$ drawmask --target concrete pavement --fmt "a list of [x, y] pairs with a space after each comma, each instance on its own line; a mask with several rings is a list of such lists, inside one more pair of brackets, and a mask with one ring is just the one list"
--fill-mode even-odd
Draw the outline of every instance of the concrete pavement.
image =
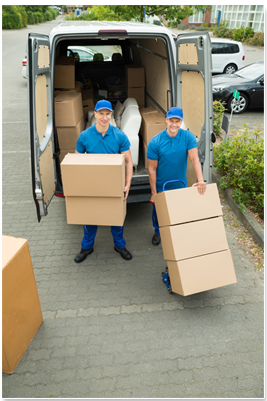
[[49, 214], [38, 223], [32, 196], [29, 160], [29, 143], [27, 127], [27, 98], [25, 85], [17, 87], [8, 103], [3, 100], [2, 121], [2, 231], [4, 235], [26, 238], [29, 244], [44, 321], [12, 375], [2, 374], [2, 398], [264, 398], [264, 282], [261, 274], [254, 269], [253, 261], [242, 245], [237, 241], [235, 232], [226, 224], [227, 239], [233, 256], [237, 278], [237, 284], [185, 297], [176, 294], [170, 295], [161, 279], [161, 273], [165, 268], [161, 245], [154, 248], [152, 244], [151, 204], [129, 205], [125, 226], [125, 239], [134, 259], [126, 263], [113, 249], [112, 239], [109, 227], [99, 227], [94, 253], [78, 266], [73, 259], [79, 250], [83, 232], [82, 227], [66, 224], [65, 199], [54, 198], [49, 207]]

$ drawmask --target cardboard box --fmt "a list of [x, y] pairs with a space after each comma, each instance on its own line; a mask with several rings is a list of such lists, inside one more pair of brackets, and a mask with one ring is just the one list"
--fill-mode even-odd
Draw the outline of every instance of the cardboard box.
[[209, 290], [236, 283], [237, 281], [231, 252], [229, 249], [224, 251], [214, 253], [180, 261], [167, 261], [168, 269], [172, 291], [181, 295], [186, 296], [200, 292]]
[[144, 87], [140, 87], [136, 88], [128, 87], [127, 90], [127, 97], [130, 98], [135, 98], [138, 104], [138, 106], [143, 107], [145, 104], [145, 89]]
[[223, 221], [223, 217], [217, 217], [184, 224], [164, 227], [160, 227], [160, 232], [164, 257], [165, 260], [170, 261], [179, 261], [185, 259], [193, 258], [198, 256], [226, 250], [228, 249], [228, 245]]
[[145, 144], [148, 145], [148, 144], [153, 137], [165, 129], [166, 129], [166, 120], [164, 116], [161, 113], [157, 112], [158, 113], [153, 113], [143, 114], [142, 119], [141, 127], [141, 131]]
[[62, 162], [67, 154], [71, 154], [75, 153], [75, 149], [77, 148], [72, 148], [74, 149], [60, 149], [59, 159], [60, 163]]
[[218, 186], [214, 183], [206, 185], [206, 191], [204, 195], [199, 194], [197, 187], [191, 187], [174, 190], [165, 191], [158, 194], [154, 197], [155, 204], [157, 213], [158, 221], [160, 227], [180, 224], [224, 215], [223, 214], [217, 187]]
[[145, 143], [143, 141], [143, 154], [144, 168], [146, 168], [147, 170], [148, 166], [147, 151], [147, 147]]
[[74, 89], [75, 87], [75, 62], [74, 58], [70, 57], [64, 57], [56, 59], [55, 70], [55, 76], [54, 87], [57, 89]]
[[57, 95], [54, 99], [55, 105], [55, 121], [56, 127], [75, 127], [80, 120], [83, 116], [82, 98], [80, 93], [77, 93], [73, 91], [61, 91], [61, 93]]
[[119, 197], [123, 196], [123, 190], [125, 186], [125, 159], [123, 154], [67, 154], [61, 164], [61, 170], [64, 193], [65, 196], [84, 197]]
[[81, 119], [75, 127], [58, 127], [57, 129], [57, 133], [59, 145], [60, 149], [66, 149], [64, 150], [71, 149], [75, 149], [76, 147], [77, 140], [81, 132], [85, 129], [85, 124], [84, 117], [83, 115]]
[[43, 320], [33, 269], [28, 243], [26, 239], [17, 238], [6, 236], [2, 236], [2, 372], [11, 374], [26, 350], [39, 328]]
[[94, 110], [95, 106], [95, 101], [93, 91], [90, 89], [86, 90], [85, 89], [82, 93], [82, 97], [83, 113], [85, 120], [87, 120], [88, 114], [88, 112]]
[[127, 65], [126, 67], [125, 65], [126, 73], [126, 84], [129, 89], [129, 87], [133, 88], [140, 87], [145, 87], [145, 68], [140, 66], [134, 65]]
[[159, 111], [154, 108], [150, 106], [151, 107], [141, 107], [140, 106], [139, 111], [141, 115], [145, 114], [154, 113], [159, 113], [157, 112]]
[[93, 225], [114, 226], [123, 226], [126, 214], [126, 202], [123, 197], [85, 197], [65, 196], [66, 206], [67, 224]]

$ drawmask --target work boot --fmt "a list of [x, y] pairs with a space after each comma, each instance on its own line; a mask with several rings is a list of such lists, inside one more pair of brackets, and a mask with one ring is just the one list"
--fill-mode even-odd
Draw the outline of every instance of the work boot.
[[114, 250], [119, 253], [120, 253], [121, 257], [126, 260], [131, 260], [132, 258], [132, 256], [130, 252], [125, 248], [121, 249], [115, 246], [114, 245]]
[[159, 245], [161, 241], [160, 235], [156, 234], [154, 234], [152, 238], [152, 244], [155, 246]]
[[74, 259], [74, 260], [76, 263], [80, 263], [85, 260], [87, 256], [93, 252], [94, 248], [93, 247], [89, 249], [81, 249], [80, 253], [78, 253]]

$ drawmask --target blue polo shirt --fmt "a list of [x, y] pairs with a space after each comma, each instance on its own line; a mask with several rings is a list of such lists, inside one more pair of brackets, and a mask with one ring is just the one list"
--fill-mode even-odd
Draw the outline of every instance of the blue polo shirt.
[[[172, 138], [167, 132], [167, 128], [155, 136], [149, 142], [147, 150], [147, 158], [151, 160], [158, 160], [158, 165], [156, 173], [156, 186], [157, 192], [161, 192], [164, 183], [171, 180], [180, 179], [184, 181], [187, 186], [187, 177], [186, 179], [187, 166], [188, 150], [195, 148], [197, 148], [197, 144], [195, 136], [189, 131], [180, 128], [176, 136]], [[173, 183], [167, 185], [165, 189], [168, 190], [184, 187], [181, 183]]]
[[115, 127], [110, 124], [108, 130], [103, 137], [102, 133], [98, 132], [95, 125], [90, 127], [85, 130], [80, 134], [76, 144], [76, 151], [80, 153], [106, 154], [117, 154], [128, 151], [130, 148], [130, 142], [126, 134], [116, 127]]

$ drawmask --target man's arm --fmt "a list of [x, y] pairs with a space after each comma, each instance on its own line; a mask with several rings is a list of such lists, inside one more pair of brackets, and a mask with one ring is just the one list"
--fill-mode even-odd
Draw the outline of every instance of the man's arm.
[[197, 177], [197, 183], [193, 184], [193, 186], [198, 186], [198, 192], [203, 195], [206, 190], [206, 184], [203, 179], [203, 175], [201, 166], [198, 155], [198, 152], [197, 148], [193, 148], [188, 151], [188, 153], [190, 160], [191, 161], [195, 172]]
[[156, 173], [158, 165], [158, 160], [152, 160], [148, 159], [149, 167], [148, 165], [149, 179], [151, 190], [151, 202], [154, 203], [154, 195], [158, 194], [157, 193], [156, 186]]
[[124, 194], [124, 199], [126, 200], [128, 196], [131, 184], [132, 177], [133, 173], [133, 165], [131, 153], [130, 148], [129, 150], [125, 152], [122, 152], [120, 153], [125, 155], [125, 168], [126, 172]]

